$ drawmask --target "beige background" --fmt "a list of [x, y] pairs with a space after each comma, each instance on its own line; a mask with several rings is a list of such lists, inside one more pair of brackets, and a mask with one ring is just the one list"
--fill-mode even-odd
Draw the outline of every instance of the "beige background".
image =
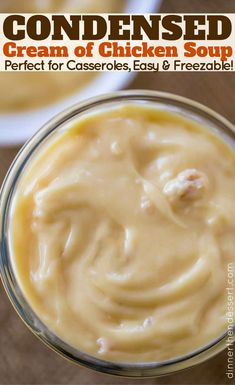
[[[174, 375], [156, 379], [136, 380], [117, 378], [99, 374], [89, 370], [71, 364], [57, 355], [46, 347], [32, 335], [18, 317], [12, 307], [0, 283], [0, 385], [21, 384], [39, 385], [50, 384], [104, 385], [133, 384], [188, 384], [226, 384], [226, 351], [207, 362], [191, 369]], [[235, 122], [235, 105], [234, 101], [235, 73], [198, 73], [143, 73], [137, 76], [128, 88], [143, 88], [168, 91], [188, 97], [203, 103], [217, 111], [233, 122]], [[163, 0], [161, 12], [235, 12], [235, 0]], [[10, 164], [19, 148], [0, 148], [0, 185]]]

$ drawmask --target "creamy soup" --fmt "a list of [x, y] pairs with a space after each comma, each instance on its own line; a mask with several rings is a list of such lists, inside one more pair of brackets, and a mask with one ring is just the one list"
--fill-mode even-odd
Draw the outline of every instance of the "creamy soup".
[[226, 307], [227, 265], [235, 261], [235, 155], [232, 149], [219, 138], [205, 128], [176, 114], [134, 105], [126, 105], [85, 117], [75, 123], [62, 134], [58, 134], [39, 150], [21, 178], [14, 199], [10, 226], [12, 259], [17, 278], [26, 298], [38, 316], [55, 334], [74, 347], [104, 359], [122, 362], [136, 362], [164, 360], [188, 353], [212, 341], [226, 331]]
[[[0, 80], [1, 88], [5, 91], [0, 93], [0, 112], [20, 111], [44, 106], [64, 98], [74, 93], [89, 83], [97, 74], [97, 72], [76, 72], [9, 72], [4, 72], [0, 73]], [[37, 13], [49, 13], [53, 12], [64, 13], [87, 13], [118, 12], [123, 11], [126, 1], [124, 0], [20, 0], [1, 0], [0, 5], [0, 12], [12, 13], [17, 12], [24, 13], [28, 12]]]

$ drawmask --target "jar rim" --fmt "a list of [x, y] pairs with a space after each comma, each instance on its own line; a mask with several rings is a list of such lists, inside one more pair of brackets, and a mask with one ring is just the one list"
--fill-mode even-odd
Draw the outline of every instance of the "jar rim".
[[[216, 112], [209, 108], [199, 103], [187, 98], [173, 94], [158, 91], [138, 90], [127, 90], [103, 95], [86, 100], [66, 109], [48, 122], [24, 145], [17, 155], [10, 168], [4, 180], [0, 193], [0, 274], [4, 288], [17, 313], [23, 321], [36, 336], [53, 350], [68, 359], [79, 364], [98, 371], [121, 376], [132, 377], [154, 377], [175, 372], [202, 362], [220, 352], [225, 348], [227, 332], [223, 334], [204, 346], [184, 355], [162, 361], [150, 362], [115, 362], [103, 360], [72, 347], [57, 336], [44, 324], [33, 310], [25, 298], [17, 281], [11, 262], [7, 233], [10, 209], [16, 185], [24, 168], [35, 151], [42, 142], [51, 134], [71, 119], [77, 117], [85, 112], [96, 108], [101, 105], [107, 105], [114, 102], [117, 103], [129, 102], [134, 103], [143, 101], [168, 105], [191, 113], [211, 123], [235, 142], [235, 130], [233, 124]], [[233, 327], [235, 331], [235, 325]]]

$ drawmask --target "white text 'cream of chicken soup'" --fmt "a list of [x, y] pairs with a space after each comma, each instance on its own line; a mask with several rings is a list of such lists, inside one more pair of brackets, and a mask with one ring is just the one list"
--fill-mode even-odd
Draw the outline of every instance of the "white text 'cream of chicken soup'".
[[226, 330], [226, 306], [227, 264], [235, 261], [235, 155], [232, 149], [218, 137], [199, 125], [176, 114], [133, 104], [118, 107], [78, 119], [72, 126], [42, 147], [27, 167], [20, 179], [14, 199], [10, 224], [12, 257], [17, 278], [27, 300], [40, 319], [60, 338], [80, 350], [107, 360], [123, 362], [136, 362], [164, 360], [188, 353], [211, 342]]

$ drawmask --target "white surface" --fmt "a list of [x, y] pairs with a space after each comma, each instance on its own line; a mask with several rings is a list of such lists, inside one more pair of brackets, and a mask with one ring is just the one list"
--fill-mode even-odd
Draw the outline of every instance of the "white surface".
[[[4, 145], [7, 146], [21, 144], [24, 142], [47, 121], [55, 115], [70, 106], [84, 99], [101, 94], [118, 90], [128, 85], [135, 73], [123, 72], [104, 72], [99, 75], [82, 90], [64, 100], [51, 105], [47, 107], [19, 113], [1, 114], [0, 117], [0, 145]], [[162, 0], [129, 0], [127, 7], [126, 12], [137, 13], [150, 13], [158, 9]]]

